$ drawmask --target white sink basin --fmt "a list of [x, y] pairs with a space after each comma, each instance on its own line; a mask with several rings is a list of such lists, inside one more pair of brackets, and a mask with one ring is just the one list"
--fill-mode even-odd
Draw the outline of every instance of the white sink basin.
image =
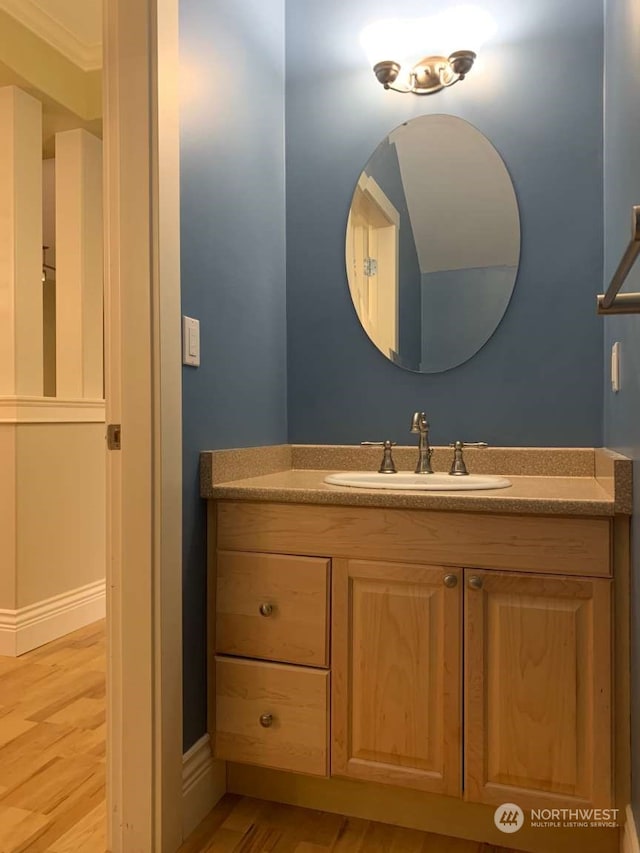
[[448, 491], [492, 489], [505, 488], [511, 486], [511, 482], [504, 477], [488, 475], [479, 475], [453, 476], [441, 473], [427, 474], [417, 474], [409, 472], [398, 472], [394, 474], [386, 474], [371, 472], [350, 471], [332, 474], [325, 477], [324, 482], [333, 485], [373, 489]]

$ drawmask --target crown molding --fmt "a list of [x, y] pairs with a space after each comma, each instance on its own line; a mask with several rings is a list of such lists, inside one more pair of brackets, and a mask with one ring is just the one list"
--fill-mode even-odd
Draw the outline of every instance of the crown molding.
[[84, 71], [94, 71], [102, 68], [102, 43], [88, 44], [79, 39], [65, 27], [30, 0], [0, 0], [0, 8]]

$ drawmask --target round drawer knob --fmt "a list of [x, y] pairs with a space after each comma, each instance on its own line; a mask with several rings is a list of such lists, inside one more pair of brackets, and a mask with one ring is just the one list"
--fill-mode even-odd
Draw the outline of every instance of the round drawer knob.
[[272, 726], [273, 722], [273, 714], [262, 714], [259, 719], [260, 725], [264, 728], [268, 728]]
[[454, 573], [445, 575], [443, 580], [444, 584], [447, 588], [455, 588], [458, 582], [457, 576]]
[[470, 576], [468, 584], [469, 588], [473, 590], [481, 590], [483, 586], [483, 581], [481, 577], [477, 576]]
[[259, 608], [259, 611], [262, 616], [267, 617], [272, 615], [274, 609], [272, 603], [262, 603]]

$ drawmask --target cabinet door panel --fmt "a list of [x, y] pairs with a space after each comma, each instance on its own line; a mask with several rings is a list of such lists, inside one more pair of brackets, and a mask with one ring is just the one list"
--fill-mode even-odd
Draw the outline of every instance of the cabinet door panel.
[[[496, 572], [466, 571], [466, 690], [465, 713], [466, 799], [495, 805], [507, 801], [531, 808], [553, 805], [609, 807], [611, 803], [611, 705], [610, 580], [536, 577]], [[468, 584], [471, 577], [480, 578], [482, 589], [472, 589]]]
[[370, 780], [448, 794], [460, 794], [461, 733], [460, 706], [460, 588], [449, 588], [443, 583], [446, 574], [459, 580], [462, 573], [438, 567], [335, 559], [333, 581], [333, 733], [332, 774]]

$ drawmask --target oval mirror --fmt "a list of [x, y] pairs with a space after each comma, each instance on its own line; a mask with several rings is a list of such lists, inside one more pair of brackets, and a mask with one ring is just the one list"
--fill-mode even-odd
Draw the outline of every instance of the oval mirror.
[[415, 372], [432, 373], [448, 370], [468, 360], [489, 340], [506, 311], [516, 280], [520, 248], [519, 212], [513, 184], [500, 155], [484, 135], [466, 121], [448, 115], [429, 115], [416, 118], [395, 129], [382, 141], [366, 165], [355, 188], [348, 219], [346, 238], [346, 266], [352, 300], [363, 328], [376, 347], [396, 365]]

